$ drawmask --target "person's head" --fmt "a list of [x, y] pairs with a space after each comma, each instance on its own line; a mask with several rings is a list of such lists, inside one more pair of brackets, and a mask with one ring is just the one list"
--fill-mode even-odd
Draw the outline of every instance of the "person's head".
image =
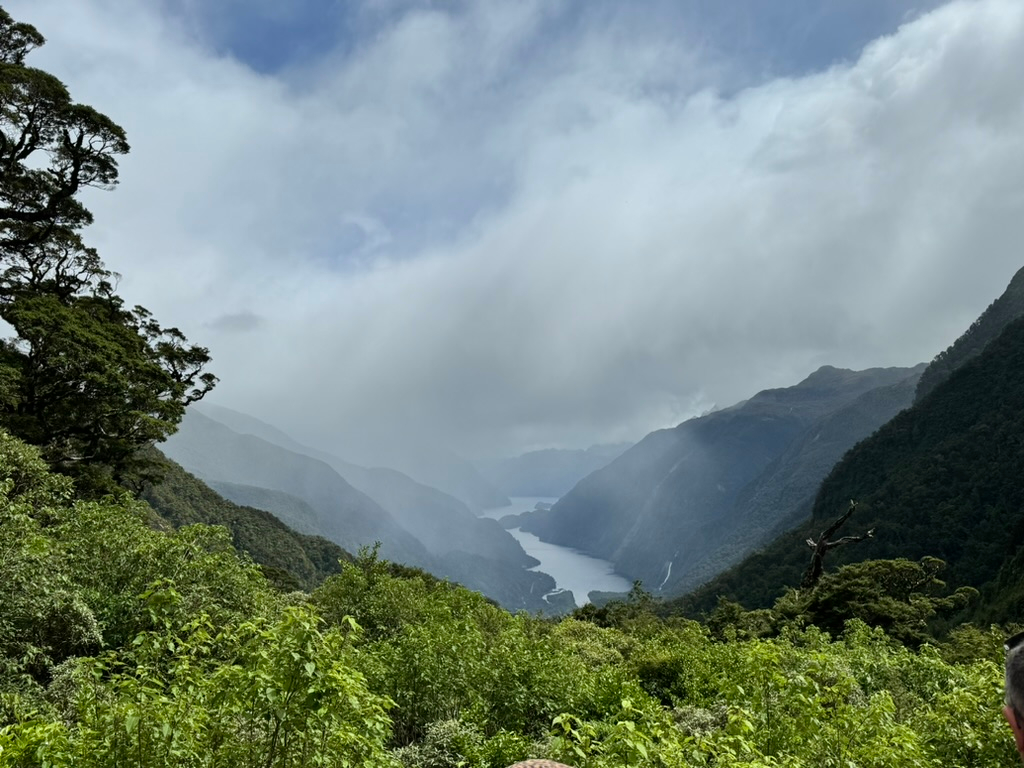
[[1008, 639], [1005, 644], [1005, 704], [1003, 712], [1013, 732], [1018, 750], [1024, 759], [1024, 631]]

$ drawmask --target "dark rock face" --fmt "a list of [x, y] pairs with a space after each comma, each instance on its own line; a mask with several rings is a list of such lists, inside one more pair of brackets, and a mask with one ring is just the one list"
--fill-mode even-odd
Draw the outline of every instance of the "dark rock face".
[[523, 527], [548, 541], [576, 548], [612, 561], [621, 574], [643, 581], [646, 589], [671, 595], [714, 575], [808, 512], [817, 486], [844, 453], [912, 402], [916, 380], [925, 366], [851, 371], [825, 366], [794, 387], [763, 391], [744, 403], [651, 434], [606, 467], [585, 478], [547, 514], [524, 522]]

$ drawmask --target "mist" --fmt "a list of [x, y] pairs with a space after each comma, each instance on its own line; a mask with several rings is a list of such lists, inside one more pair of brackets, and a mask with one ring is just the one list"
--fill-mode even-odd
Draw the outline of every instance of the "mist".
[[719, 16], [666, 10], [625, 16], [600, 3], [361, 4], [348, 36], [321, 40], [301, 56], [253, 61], [229, 46], [190, 4], [140, 4], [123, 0], [21, 0], [7, 4], [11, 14], [39, 26], [50, 42], [32, 60], [65, 80], [74, 96], [124, 124], [132, 145], [116, 191], [88, 195], [97, 222], [87, 234], [110, 268], [124, 275], [119, 291], [210, 349], [220, 383], [210, 401], [259, 416], [305, 442], [366, 463], [385, 463], [393, 452], [453, 451], [469, 458], [627, 441], [767, 388], [792, 385], [823, 364], [852, 368], [917, 364], [950, 344], [1003, 288], [1021, 263], [1024, 150], [1024, 5], [1008, 0], [951, 3], [918, 15], [893, 2], [891, 12], [818, 14], [810, 3], [796, 7], [808, 25], [761, 31], [737, 10]]

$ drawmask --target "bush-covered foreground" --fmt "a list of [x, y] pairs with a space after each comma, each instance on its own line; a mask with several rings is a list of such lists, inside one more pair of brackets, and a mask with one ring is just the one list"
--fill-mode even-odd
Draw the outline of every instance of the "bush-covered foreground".
[[748, 615], [709, 627], [686, 619], [660, 620], [644, 609], [622, 610], [611, 627], [573, 619], [556, 622], [504, 612], [476, 594], [384, 563], [368, 553], [310, 594], [274, 592], [256, 566], [235, 551], [224, 529], [193, 525], [171, 533], [151, 527], [152, 510], [127, 496], [78, 501], [68, 480], [49, 473], [35, 450], [0, 432], [0, 766], [504, 766], [525, 757], [549, 757], [578, 766], [1014, 766], [1018, 761], [1001, 714], [1000, 632], [961, 628], [947, 643], [911, 650], [855, 620], [836, 638], [793, 619], [760, 639], [749, 627], [758, 616]]

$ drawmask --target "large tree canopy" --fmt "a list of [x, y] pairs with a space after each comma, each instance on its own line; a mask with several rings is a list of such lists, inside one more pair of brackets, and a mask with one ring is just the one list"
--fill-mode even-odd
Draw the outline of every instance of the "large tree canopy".
[[85, 187], [113, 188], [118, 179], [117, 157], [129, 151], [123, 129], [91, 107], [73, 102], [64, 84], [51, 74], [24, 65], [26, 56], [45, 41], [34, 27], [16, 22], [0, 8], [0, 316], [15, 332], [0, 346], [0, 421], [17, 435], [39, 446], [56, 469], [79, 476], [124, 478], [126, 472], [138, 464], [138, 449], [166, 437], [180, 420], [187, 405], [203, 396], [217, 380], [203, 369], [209, 359], [207, 349], [190, 345], [177, 328], [163, 329], [142, 306], [128, 310], [113, 289], [114, 275], [105, 268], [97, 253], [82, 242], [81, 231], [93, 218], [78, 196]]

